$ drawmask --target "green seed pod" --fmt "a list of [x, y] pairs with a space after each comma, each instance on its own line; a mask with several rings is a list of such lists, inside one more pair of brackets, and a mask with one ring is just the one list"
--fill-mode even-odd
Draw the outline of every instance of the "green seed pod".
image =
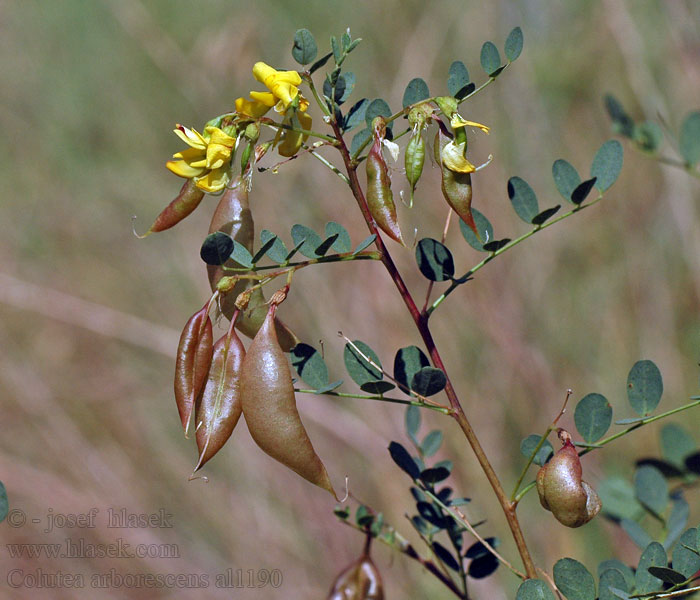
[[326, 600], [383, 600], [384, 596], [381, 575], [369, 556], [363, 555], [339, 574]]
[[243, 413], [251, 435], [259, 447], [269, 455], [315, 485], [327, 490], [337, 499], [325, 468], [313, 447], [297, 411], [294, 388], [287, 358], [280, 347], [273, 322], [276, 306], [272, 304], [265, 320], [249, 348], [241, 369], [241, 381]]
[[214, 344], [212, 360], [207, 379], [196, 405], [195, 417], [196, 431], [196, 440], [199, 452], [199, 461], [194, 471], [198, 470], [220, 450], [231, 435], [240, 417], [242, 409], [240, 386], [240, 373], [245, 350], [234, 329], [230, 336], [226, 334]]
[[411, 187], [410, 192], [410, 202], [409, 206], [413, 206], [413, 198], [415, 189], [418, 181], [422, 173], [425, 159], [425, 143], [420, 130], [414, 132], [406, 147], [404, 159], [406, 176], [407, 180]]
[[379, 127], [375, 126], [374, 142], [366, 159], [367, 191], [366, 197], [370, 212], [379, 228], [392, 239], [400, 244], [405, 245], [399, 228], [396, 209], [391, 188], [391, 182], [388, 172], [388, 168], [382, 154], [381, 148], [382, 138], [378, 131]]
[[196, 187], [196, 185], [193, 179], [187, 179], [183, 185], [177, 197], [161, 212], [147, 232], [141, 237], [145, 237], [151, 233], [163, 231], [172, 227], [188, 216], [198, 207], [204, 196], [204, 191]]
[[213, 343], [212, 324], [208, 315], [209, 303], [193, 315], [187, 322], [182, 332], [177, 349], [174, 388], [176, 402], [185, 436], [188, 435], [189, 426], [195, 402], [203, 387], [212, 361]]
[[[221, 231], [226, 233], [252, 253], [254, 241], [254, 223], [250, 207], [246, 183], [239, 177], [233, 183], [231, 187], [226, 189], [221, 198], [210, 223], [209, 232]], [[263, 292], [259, 287], [252, 291], [248, 307], [241, 312], [236, 322], [236, 327], [247, 337], [253, 338], [262, 324], [267, 313], [267, 307]], [[220, 309], [229, 320], [236, 310], [235, 301], [239, 294], [253, 284], [250, 280], [240, 280], [221, 300]], [[275, 320], [281, 345], [287, 352], [299, 342], [295, 334], [281, 321]], [[226, 273], [221, 266], [206, 265], [212, 291], [216, 289], [216, 284]], [[230, 259], [224, 266], [231, 268], [241, 268], [240, 264]]]
[[467, 173], [456, 172], [448, 168], [443, 161], [443, 151], [449, 142], [447, 136], [439, 129], [435, 139], [435, 146], [436, 160], [441, 167], [442, 179], [441, 188], [445, 199], [449, 205], [470, 228], [480, 238], [471, 210], [472, 195], [471, 174]]
[[587, 483], [581, 479], [582, 471], [580, 460], [577, 452], [571, 441], [570, 434], [563, 429], [559, 429], [558, 434], [563, 446], [552, 458], [549, 462], [540, 468], [536, 480], [537, 489], [542, 506], [553, 513], [554, 517], [565, 526], [575, 528], [585, 524], [597, 515], [602, 506], [600, 499], [594, 489]]

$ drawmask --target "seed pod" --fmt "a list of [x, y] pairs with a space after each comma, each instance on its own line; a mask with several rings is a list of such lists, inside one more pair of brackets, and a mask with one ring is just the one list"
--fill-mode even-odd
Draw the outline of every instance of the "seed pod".
[[243, 413], [252, 437], [262, 450], [312, 483], [329, 491], [337, 499], [325, 468], [315, 451], [303, 425], [297, 410], [293, 384], [287, 358], [280, 347], [273, 322], [276, 306], [272, 304], [265, 320], [249, 348], [241, 369], [241, 380]]
[[243, 345], [233, 329], [230, 336], [226, 334], [214, 344], [212, 361], [207, 379], [197, 403], [195, 415], [196, 439], [199, 452], [199, 461], [194, 470], [198, 470], [220, 450], [231, 435], [240, 417], [242, 410], [240, 387], [240, 378], [241, 366], [245, 352]]
[[194, 314], [187, 322], [182, 332], [177, 351], [174, 386], [175, 397], [183, 429], [187, 437], [195, 401], [203, 388], [212, 359], [213, 345], [212, 323], [208, 315], [209, 303]]
[[141, 237], [145, 237], [151, 233], [158, 232], [171, 228], [194, 211], [200, 203], [204, 196], [204, 191], [197, 188], [193, 179], [187, 179], [183, 185], [178, 195], [159, 215], [149, 230]]
[[556, 519], [567, 527], [575, 528], [585, 524], [598, 514], [602, 506], [600, 499], [594, 489], [587, 483], [581, 479], [582, 471], [580, 460], [577, 452], [571, 441], [570, 434], [562, 429], [558, 429], [558, 435], [563, 445], [548, 463], [541, 467], [537, 475], [536, 482], [538, 492], [542, 506], [553, 513]]
[[[252, 253], [254, 242], [254, 223], [249, 204], [247, 185], [239, 176], [231, 186], [224, 191], [210, 223], [209, 232], [221, 231], [226, 233]], [[236, 326], [245, 336], [254, 337], [264, 320], [268, 307], [261, 289], [257, 288], [251, 294], [251, 298], [247, 309], [241, 312], [236, 322]], [[253, 283], [249, 280], [241, 280], [223, 297], [220, 303], [221, 312], [230, 320], [236, 310], [235, 301], [239, 294]], [[275, 320], [281, 345], [287, 352], [300, 341], [295, 334], [280, 320]], [[216, 289], [216, 284], [226, 273], [221, 266], [207, 265], [207, 271], [212, 291]], [[230, 268], [241, 268], [240, 264], [230, 259], [224, 265]]]
[[443, 151], [450, 141], [444, 133], [439, 129], [436, 135], [435, 146], [436, 160], [441, 167], [442, 179], [441, 185], [443, 196], [449, 205], [479, 238], [480, 237], [472, 215], [471, 206], [472, 197], [471, 174], [456, 172], [448, 168], [445, 164], [443, 158]]
[[327, 600], [383, 600], [384, 596], [381, 575], [369, 556], [363, 555], [340, 573], [333, 585]]
[[410, 202], [409, 206], [413, 206], [413, 198], [415, 189], [418, 181], [422, 173], [425, 159], [425, 142], [419, 129], [411, 137], [406, 147], [404, 159], [406, 176], [407, 180], [411, 187], [410, 194]]
[[391, 188], [391, 182], [388, 172], [388, 168], [382, 154], [382, 141], [385, 131], [385, 124], [378, 116], [373, 123], [374, 141], [366, 160], [367, 188], [367, 201], [370, 213], [379, 227], [383, 231], [392, 239], [401, 244], [405, 245], [399, 228], [396, 209]]

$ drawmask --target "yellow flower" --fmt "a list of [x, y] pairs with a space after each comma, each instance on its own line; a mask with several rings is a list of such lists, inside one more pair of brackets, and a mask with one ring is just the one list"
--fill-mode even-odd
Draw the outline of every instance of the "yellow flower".
[[466, 120], [457, 113], [456, 112], [451, 116], [450, 124], [453, 130], [462, 127], [472, 126], [480, 129], [487, 134], [491, 131], [489, 127], [473, 121]]
[[229, 179], [228, 168], [232, 153], [235, 147], [236, 140], [217, 127], [207, 126], [204, 131], [204, 136], [195, 130], [178, 124], [174, 132], [190, 147], [173, 155], [174, 160], [167, 161], [166, 166], [169, 170], [181, 177], [194, 180], [197, 187], [207, 192], [217, 192], [224, 188]]
[[298, 72], [294, 71], [278, 71], [263, 62], [257, 62], [253, 68], [253, 74], [255, 78], [266, 86], [277, 100], [277, 104], [276, 111], [281, 112], [286, 111], [289, 106], [299, 93], [298, 86], [303, 82]]
[[[290, 157], [296, 154], [305, 140], [309, 137], [299, 132], [286, 129], [282, 129], [278, 134], [279, 142], [278, 151], [281, 156]], [[305, 112], [299, 111], [294, 111], [282, 122], [298, 129], [310, 130], [312, 123], [312, 117]]]
[[236, 111], [240, 114], [256, 119], [267, 113], [276, 103], [274, 95], [270, 92], [260, 92], [250, 91], [250, 99], [246, 99], [241, 97], [235, 100]]

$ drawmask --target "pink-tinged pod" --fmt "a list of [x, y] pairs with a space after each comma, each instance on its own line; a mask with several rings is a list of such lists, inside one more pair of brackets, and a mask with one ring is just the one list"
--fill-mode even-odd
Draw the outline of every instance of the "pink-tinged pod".
[[183, 429], [187, 437], [189, 430], [189, 426], [195, 402], [203, 387], [211, 364], [213, 351], [213, 341], [212, 324], [208, 314], [209, 303], [193, 315], [187, 322], [182, 332], [177, 350], [174, 385], [175, 398]]
[[207, 379], [196, 405], [195, 416], [196, 440], [199, 452], [199, 462], [194, 470], [198, 470], [220, 450], [231, 435], [242, 413], [240, 381], [241, 366], [245, 352], [243, 345], [233, 329], [230, 336], [226, 334], [214, 344], [212, 360]]
[[[255, 234], [254, 222], [250, 208], [247, 185], [239, 176], [230, 187], [226, 188], [213, 215], [208, 233], [219, 231], [226, 233], [252, 253]], [[252, 292], [247, 308], [240, 313], [235, 326], [247, 337], [253, 338], [264, 321], [268, 306], [261, 289], [257, 288]], [[250, 280], [241, 280], [220, 300], [220, 310], [230, 320], [236, 310], [235, 301], [239, 294], [253, 284]], [[299, 341], [295, 334], [280, 320], [275, 320], [281, 345], [286, 352], [292, 349]], [[207, 265], [208, 277], [212, 291], [216, 289], [216, 285], [223, 276], [228, 274], [219, 266]], [[240, 264], [230, 259], [224, 266], [231, 268], [241, 268]]]
[[339, 574], [326, 600], [383, 600], [384, 596], [381, 575], [369, 556], [363, 555]]
[[536, 484], [542, 506], [551, 512], [559, 522], [568, 527], [574, 528], [585, 524], [597, 515], [603, 505], [594, 489], [586, 482], [581, 479], [582, 471], [580, 460], [577, 452], [571, 441], [570, 434], [563, 429], [559, 429], [558, 434], [563, 446], [552, 458], [548, 463], [541, 467], [537, 475]]
[[193, 212], [198, 207], [204, 196], [204, 191], [196, 187], [196, 185], [193, 179], [187, 179], [183, 185], [177, 197], [161, 212], [147, 232], [141, 237], [145, 237], [151, 233], [163, 231], [171, 228]]
[[247, 425], [253, 439], [262, 450], [312, 483], [328, 491], [337, 499], [325, 467], [315, 451], [300, 418], [297, 408], [291, 374], [287, 358], [280, 346], [274, 324], [275, 305], [271, 305], [266, 318], [250, 346], [243, 361], [241, 372], [242, 406]]

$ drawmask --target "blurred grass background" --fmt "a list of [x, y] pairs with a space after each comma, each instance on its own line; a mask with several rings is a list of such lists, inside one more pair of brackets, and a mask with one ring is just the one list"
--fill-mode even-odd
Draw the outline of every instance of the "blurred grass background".
[[[81, 538], [90, 543], [178, 544], [179, 559], [10, 559], [3, 546], [0, 585], [7, 598], [323, 598], [335, 576], [361, 550], [361, 535], [337, 524], [328, 498], [256, 450], [241, 422], [228, 446], [206, 469], [210, 482], [186, 481], [196, 458], [194, 446], [182, 438], [172, 395], [173, 356], [181, 326], [209, 294], [198, 251], [215, 199], [170, 232], [139, 241], [132, 235], [130, 216], [138, 214], [137, 229], [143, 231], [181, 186], [163, 164], [182, 145], [171, 132], [175, 121], [199, 128], [207, 119], [230, 109], [236, 97], [258, 87], [249, 71], [256, 60], [295, 69], [289, 50], [295, 29], [309, 27], [324, 52], [329, 36], [348, 28], [364, 41], [346, 66], [359, 75], [353, 98], [383, 96], [396, 110], [409, 79], [421, 75], [434, 93], [443, 92], [449, 63], [460, 58], [480, 82], [479, 49], [488, 38], [501, 47], [510, 29], [522, 26], [526, 49], [513, 67], [461, 111], [466, 117], [492, 126], [491, 136], [472, 135], [474, 163], [494, 153], [494, 163], [475, 179], [475, 206], [494, 222], [497, 237], [512, 237], [523, 231], [507, 200], [505, 181], [514, 174], [525, 178], [538, 193], [542, 208], [560, 202], [551, 178], [551, 163], [563, 156], [586, 175], [594, 153], [611, 134], [601, 95], [612, 91], [638, 120], [662, 116], [674, 131], [700, 96], [700, 5], [692, 1], [437, 1], [333, 2], [134, 0], [0, 1], [0, 148], [0, 332], [1, 478], [7, 486], [11, 507], [24, 510], [31, 521], [19, 529], [0, 524], [2, 543], [48, 543]], [[664, 409], [679, 405], [697, 390], [698, 335], [700, 331], [700, 186], [682, 172], [655, 163], [626, 147], [622, 177], [599, 206], [546, 231], [490, 265], [447, 300], [431, 321], [438, 344], [472, 422], [508, 490], [520, 469], [519, 441], [552, 421], [569, 386], [576, 400], [593, 391], [606, 395], [620, 418], [632, 416], [625, 399], [626, 372], [640, 357], [655, 360], [665, 377]], [[398, 347], [420, 343], [401, 302], [379, 264], [362, 263], [304, 270], [298, 277], [281, 315], [310, 344], [323, 340], [333, 379], [343, 377], [341, 332], [369, 343], [389, 367]], [[385, 449], [392, 438], [404, 443], [403, 411], [393, 406], [301, 396], [297, 401], [308, 429], [338, 488], [348, 474], [352, 491], [414, 541], [404, 514], [413, 510], [405, 478], [391, 462]], [[295, 221], [320, 229], [328, 219], [343, 223], [357, 242], [367, 233], [342, 182], [308, 158], [256, 179], [252, 200], [258, 227], [286, 233]], [[520, 506], [524, 529], [537, 563], [548, 568], [562, 554], [580, 559], [593, 571], [600, 560], [613, 556], [636, 563], [639, 551], [602, 518], [581, 530], [567, 531], [541, 510], [533, 493]], [[444, 427], [448, 441], [437, 457], [454, 459], [457, 494], [475, 498], [468, 511], [473, 520], [489, 519], [482, 532], [502, 538], [502, 553], [519, 562], [501, 513], [456, 426], [427, 413], [424, 427]], [[657, 428], [650, 427], [584, 459], [587, 480], [594, 484], [610, 473], [630, 476], [635, 456], [658, 453]], [[373, 554], [384, 577], [387, 598], [450, 597], [413, 563], [378, 546]], [[208, 589], [89, 589], [90, 576], [115, 569], [119, 573], [206, 573], [211, 577]], [[412, 212], [400, 207], [405, 230], [439, 238], [445, 216], [436, 171], [427, 167]], [[87, 589], [12, 589], [5, 582], [9, 569], [86, 574]], [[213, 577], [227, 569], [281, 569], [281, 588], [219, 590]], [[108, 529], [105, 512], [111, 507], [138, 513], [172, 512], [174, 528]], [[46, 512], [78, 513], [100, 508], [96, 528], [44, 531]], [[470, 584], [475, 598], [513, 598], [517, 581], [503, 569], [494, 578]], [[460, 273], [480, 260], [453, 226], [448, 239]], [[412, 252], [394, 249], [396, 261], [419, 299], [427, 284], [415, 270]], [[700, 442], [698, 412], [679, 417]], [[405, 183], [397, 172], [394, 193]]]

